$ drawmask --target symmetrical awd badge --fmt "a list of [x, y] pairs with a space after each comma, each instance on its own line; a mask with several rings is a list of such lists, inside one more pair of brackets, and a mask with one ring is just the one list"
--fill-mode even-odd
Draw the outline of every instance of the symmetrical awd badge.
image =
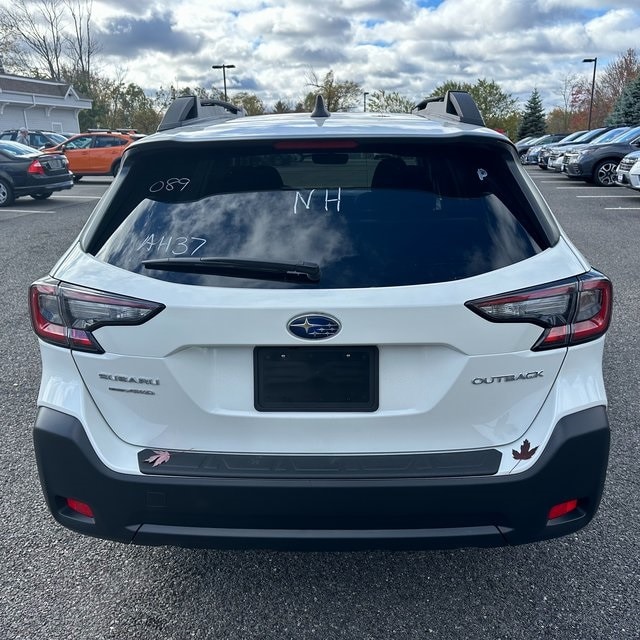
[[287, 323], [287, 328], [291, 334], [297, 337], [310, 340], [318, 340], [330, 338], [338, 333], [341, 329], [341, 325], [339, 321], [331, 316], [319, 314], [303, 314], [292, 319]]

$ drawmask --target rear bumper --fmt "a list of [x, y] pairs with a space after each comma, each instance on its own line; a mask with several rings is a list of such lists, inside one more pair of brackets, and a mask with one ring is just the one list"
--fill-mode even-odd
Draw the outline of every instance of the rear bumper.
[[[80, 533], [123, 542], [150, 545], [172, 545], [217, 548], [308, 548], [317, 549], [400, 548], [418, 549], [521, 544], [565, 535], [584, 527], [593, 517], [600, 501], [608, 459], [609, 431], [605, 407], [595, 407], [561, 419], [537, 463], [525, 472], [508, 476], [419, 478], [409, 477], [305, 479], [264, 477], [198, 477], [119, 474], [105, 467], [95, 454], [80, 422], [66, 414], [40, 407], [34, 431], [35, 450], [42, 487], [51, 512], [59, 523]], [[578, 498], [578, 509], [551, 522], [546, 519], [552, 505]], [[95, 517], [82, 516], [66, 506], [65, 498], [73, 498], [90, 504]]]
[[18, 186], [15, 187], [15, 196], [21, 196], [49, 192], [71, 189], [74, 183], [71, 177], [65, 177], [63, 178], [46, 178], [30, 184]]

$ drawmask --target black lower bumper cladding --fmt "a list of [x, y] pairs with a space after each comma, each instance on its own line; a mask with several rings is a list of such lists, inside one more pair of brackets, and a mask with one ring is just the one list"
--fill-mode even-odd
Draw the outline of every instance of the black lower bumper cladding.
[[[598, 508], [604, 483], [609, 451], [609, 428], [605, 407], [596, 407], [562, 418], [536, 464], [525, 472], [508, 476], [482, 475], [495, 472], [495, 451], [474, 460], [462, 458], [428, 460], [428, 456], [413, 456], [403, 472], [395, 455], [375, 473], [374, 455], [355, 468], [314, 456], [313, 472], [282, 455], [256, 472], [254, 456], [242, 456], [241, 471], [229, 471], [228, 457], [200, 456], [197, 473], [188, 473], [193, 460], [182, 459], [178, 475], [163, 475], [160, 465], [151, 473], [132, 475], [117, 473], [104, 466], [96, 455], [79, 420], [49, 408], [40, 408], [34, 431], [35, 450], [42, 487], [51, 512], [61, 525], [88, 535], [127, 543], [219, 548], [348, 549], [416, 549], [500, 546], [538, 541], [572, 533], [588, 524]], [[547, 520], [550, 507], [572, 499], [578, 499], [578, 508], [559, 518]], [[67, 506], [66, 497], [90, 504], [94, 517], [81, 516]], [[468, 475], [469, 464], [481, 463], [478, 475]], [[452, 460], [462, 475], [449, 475]], [[140, 465], [149, 450], [139, 453]]]

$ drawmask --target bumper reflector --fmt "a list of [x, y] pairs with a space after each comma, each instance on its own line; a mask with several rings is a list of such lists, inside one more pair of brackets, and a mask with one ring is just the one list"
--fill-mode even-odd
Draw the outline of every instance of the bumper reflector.
[[66, 503], [69, 508], [74, 511], [80, 514], [93, 519], [94, 515], [92, 508], [87, 504], [78, 500], [71, 498], [66, 498]]
[[578, 499], [573, 499], [556, 505], [551, 508], [548, 515], [548, 520], [552, 520], [563, 516], [577, 509], [578, 505]]

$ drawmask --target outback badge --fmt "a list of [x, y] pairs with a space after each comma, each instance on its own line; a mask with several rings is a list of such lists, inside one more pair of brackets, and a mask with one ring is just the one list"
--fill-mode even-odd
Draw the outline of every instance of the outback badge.
[[310, 340], [320, 340], [329, 338], [337, 334], [341, 330], [341, 325], [339, 321], [331, 316], [311, 313], [297, 316], [290, 320], [287, 325], [287, 328], [291, 334], [297, 337]]

